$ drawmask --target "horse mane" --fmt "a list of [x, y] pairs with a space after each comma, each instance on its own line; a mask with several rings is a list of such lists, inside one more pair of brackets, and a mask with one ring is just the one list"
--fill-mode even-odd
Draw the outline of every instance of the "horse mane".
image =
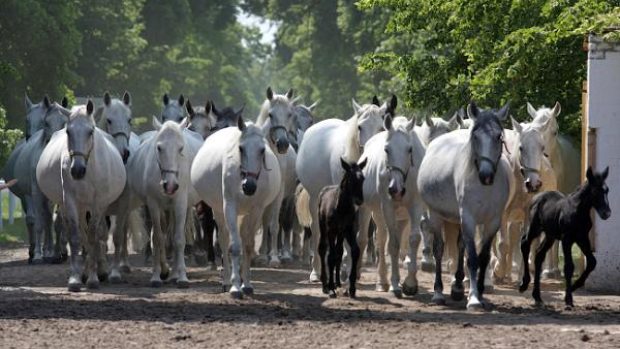
[[346, 132], [344, 157], [345, 161], [352, 162], [357, 162], [361, 156], [360, 141], [359, 137], [358, 122], [358, 113], [350, 118], [345, 122], [346, 128]]
[[290, 101], [286, 95], [274, 94], [272, 100], [266, 99], [261, 106], [260, 112], [256, 121], [257, 126], [262, 126], [266, 121], [269, 117], [269, 110], [272, 105], [274, 106], [282, 104], [289, 105]]

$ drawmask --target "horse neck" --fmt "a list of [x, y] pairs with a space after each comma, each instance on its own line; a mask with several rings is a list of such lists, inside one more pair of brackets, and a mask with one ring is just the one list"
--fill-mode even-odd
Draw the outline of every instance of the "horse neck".
[[576, 191], [569, 195], [568, 200], [572, 202], [577, 208], [577, 213], [585, 214], [589, 215], [590, 210], [593, 205], [592, 200], [590, 196], [590, 183], [586, 182], [576, 190]]
[[262, 126], [268, 119], [269, 112], [270, 102], [269, 100], [265, 100], [261, 107], [259, 114], [256, 121], [256, 125], [258, 126]]
[[357, 127], [358, 121], [358, 116], [354, 114], [354, 116], [345, 121], [344, 127], [346, 128], [346, 140], [344, 144], [345, 148], [343, 154], [346, 161], [353, 162], [357, 162], [361, 156], [361, 146], [359, 136], [359, 132]]
[[[351, 213], [354, 211], [353, 196], [346, 187], [348, 186], [339, 185], [337, 189], [336, 201], [336, 210], [342, 214]], [[343, 179], [344, 184], [345, 179]]]

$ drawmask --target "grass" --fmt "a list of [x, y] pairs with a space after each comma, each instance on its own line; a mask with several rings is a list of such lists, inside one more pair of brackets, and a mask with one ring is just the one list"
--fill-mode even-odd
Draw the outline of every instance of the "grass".
[[0, 243], [23, 243], [28, 241], [23, 212], [22, 211], [21, 204], [18, 199], [14, 217], [15, 217], [14, 224], [8, 224], [8, 214], [9, 204], [8, 195], [3, 192], [2, 199], [2, 208], [3, 230], [0, 230]]

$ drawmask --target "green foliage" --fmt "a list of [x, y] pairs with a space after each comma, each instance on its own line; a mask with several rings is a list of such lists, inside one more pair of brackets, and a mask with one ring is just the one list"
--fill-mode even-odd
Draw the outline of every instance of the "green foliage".
[[7, 160], [10, 155], [10, 153], [17, 143], [23, 136], [22, 131], [14, 129], [7, 129], [7, 124], [6, 113], [4, 109], [0, 105], [0, 169], [2, 169]]
[[473, 99], [484, 105], [496, 107], [506, 102], [511, 102], [513, 115], [519, 119], [526, 119], [525, 102], [530, 101], [536, 106], [553, 104], [557, 100], [563, 104], [561, 127], [573, 134], [577, 133], [579, 125], [581, 83], [586, 77], [586, 54], [582, 49], [584, 34], [620, 24], [618, 1], [588, 0], [568, 1], [546, 0], [490, 2], [486, 0], [360, 0], [357, 5], [362, 9], [373, 10], [384, 8], [392, 11], [388, 26], [389, 36], [399, 38], [399, 43], [382, 47], [376, 52], [366, 55], [361, 64], [363, 70], [385, 70], [406, 80], [406, 102], [421, 109], [431, 109], [441, 113], [461, 106]]

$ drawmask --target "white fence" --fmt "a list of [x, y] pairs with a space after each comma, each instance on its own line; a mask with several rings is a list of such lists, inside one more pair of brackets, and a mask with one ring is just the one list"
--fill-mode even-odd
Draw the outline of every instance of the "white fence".
[[[3, 198], [8, 195], [8, 224], [12, 225], [14, 223], [15, 213], [18, 201], [18, 198], [7, 189], [3, 189], [5, 190], [0, 190], [0, 232], [4, 227], [4, 218], [2, 213], [4, 212], [3, 203], [4, 205]], [[0, 185], [5, 184], [4, 180], [0, 180]]]

